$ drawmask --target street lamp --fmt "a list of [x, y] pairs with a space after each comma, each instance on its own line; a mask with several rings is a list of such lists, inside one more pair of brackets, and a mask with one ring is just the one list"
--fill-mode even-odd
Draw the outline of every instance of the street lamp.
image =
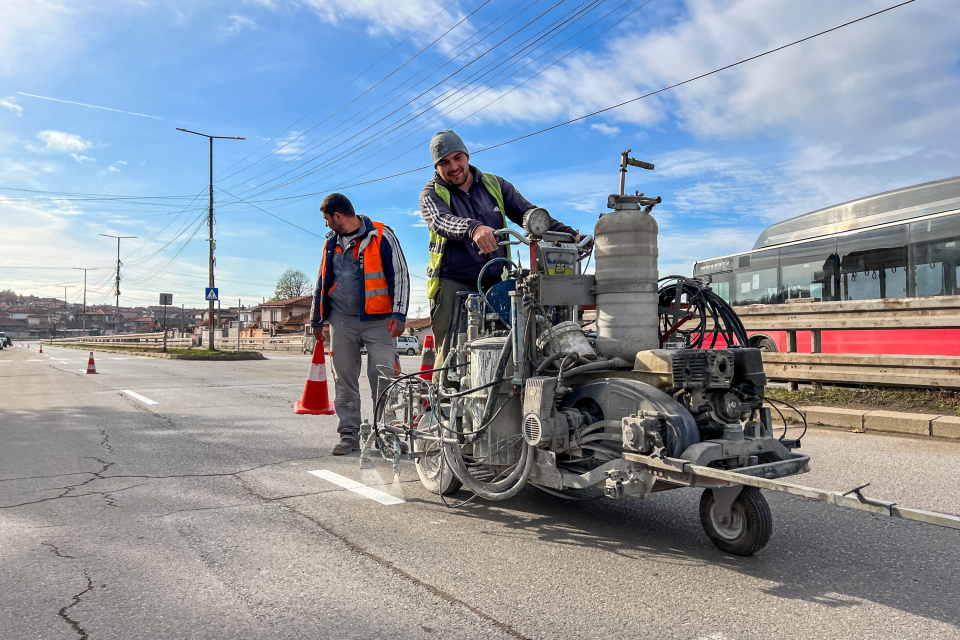
[[[214, 273], [214, 256], [215, 242], [213, 236], [213, 221], [214, 205], [213, 182], [213, 139], [246, 140], [241, 137], [214, 136], [180, 128], [176, 128], [176, 130], [208, 138], [209, 140], [209, 153], [210, 163], [209, 173], [210, 177], [209, 188], [209, 216], [208, 220], [209, 232], [208, 243], [209, 241], [209, 259], [208, 263], [209, 275], [209, 288], [215, 287]], [[209, 341], [208, 348], [213, 351], [215, 347], [214, 338], [214, 326], [213, 322], [214, 308], [213, 300], [210, 300], [208, 312], [210, 324]]]

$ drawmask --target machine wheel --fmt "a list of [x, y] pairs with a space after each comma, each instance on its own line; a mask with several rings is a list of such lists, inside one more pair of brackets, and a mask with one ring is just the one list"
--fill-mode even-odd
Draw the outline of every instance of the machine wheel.
[[411, 356], [416, 355], [416, 351], [414, 349], [410, 348], [408, 348], [405, 353], [407, 356]]
[[771, 536], [773, 527], [772, 516], [768, 504], [758, 488], [745, 486], [733, 502], [731, 508], [732, 521], [728, 523], [721, 523], [714, 507], [715, 503], [713, 489], [708, 489], [703, 492], [700, 503], [700, 516], [703, 528], [710, 539], [720, 550], [739, 556], [751, 556], [766, 546]]
[[[426, 441], [414, 438], [414, 451], [425, 451], [424, 456], [416, 459], [415, 466], [422, 485], [430, 492], [435, 494], [450, 495], [460, 490], [462, 483], [448, 466], [444, 466], [442, 472], [442, 486], [441, 482], [441, 475], [439, 443]], [[426, 412], [417, 419], [417, 428], [423, 423], [425, 428], [430, 422], [430, 412]]]

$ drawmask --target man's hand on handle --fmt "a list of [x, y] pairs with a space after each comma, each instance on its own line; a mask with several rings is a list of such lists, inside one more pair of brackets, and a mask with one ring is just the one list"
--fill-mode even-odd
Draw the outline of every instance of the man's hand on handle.
[[481, 253], [487, 254], [496, 251], [498, 247], [498, 242], [494, 234], [494, 230], [489, 226], [481, 225], [473, 231], [472, 239], [479, 249]]
[[387, 327], [392, 337], [396, 338], [400, 336], [403, 332], [405, 327], [405, 322], [392, 319], [387, 322]]

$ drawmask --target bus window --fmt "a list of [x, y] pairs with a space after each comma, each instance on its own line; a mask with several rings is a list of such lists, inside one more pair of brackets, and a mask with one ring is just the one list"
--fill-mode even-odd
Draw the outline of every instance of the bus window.
[[907, 296], [907, 229], [905, 224], [892, 227], [860, 232], [853, 236], [839, 238], [837, 242], [837, 252], [840, 257], [841, 279], [841, 294], [843, 300], [865, 300], [885, 298], [898, 298]]
[[840, 277], [839, 258], [836, 253], [836, 239], [829, 239], [784, 247], [780, 249], [780, 282], [784, 301], [801, 298], [811, 298], [818, 301], [839, 300], [839, 289]]
[[716, 294], [722, 298], [725, 302], [730, 303], [730, 282], [713, 282], [710, 286]]
[[911, 264], [913, 269], [914, 287], [914, 295], [919, 297], [960, 294], [958, 286], [958, 273], [960, 273], [960, 214], [911, 223], [910, 228]]
[[755, 304], [774, 304], [780, 302], [778, 282], [778, 250], [773, 250], [755, 253], [745, 256], [740, 256], [740, 268], [734, 272], [735, 279], [733, 290], [734, 304], [740, 305]]

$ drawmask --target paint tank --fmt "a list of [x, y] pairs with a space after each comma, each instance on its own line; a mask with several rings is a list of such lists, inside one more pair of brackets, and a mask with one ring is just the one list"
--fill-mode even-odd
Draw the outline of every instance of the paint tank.
[[659, 348], [657, 294], [658, 225], [650, 214], [639, 209], [622, 209], [603, 215], [595, 226], [595, 251], [597, 323], [597, 349], [600, 355], [607, 358], [620, 357], [633, 362], [638, 351]]

